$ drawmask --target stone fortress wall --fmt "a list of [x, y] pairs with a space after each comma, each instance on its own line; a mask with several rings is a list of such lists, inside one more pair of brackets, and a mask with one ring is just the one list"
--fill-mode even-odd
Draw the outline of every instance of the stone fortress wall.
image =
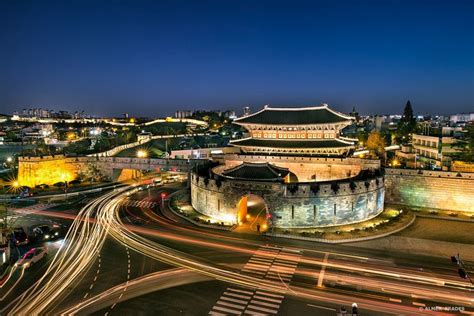
[[193, 166], [200, 163], [205, 163], [201, 160], [177, 159], [160, 159], [138, 158], [106, 157], [66, 157], [62, 155], [55, 156], [33, 157], [19, 157], [18, 182], [22, 185], [32, 187], [41, 184], [46, 184], [51, 185], [58, 182], [70, 181], [76, 179], [81, 169], [87, 168], [90, 165], [94, 165], [100, 170], [101, 174], [108, 177], [114, 181], [120, 178], [124, 180], [121, 176], [124, 170], [151, 170], [172, 169], [187, 172]]
[[[221, 179], [211, 179], [192, 174], [191, 185], [191, 198], [193, 207], [199, 212], [214, 218], [227, 222], [237, 223], [238, 213], [238, 204], [243, 196], [251, 194], [258, 195], [264, 199], [271, 217], [271, 225], [278, 227], [318, 227], [340, 225], [363, 221], [376, 216], [383, 211], [384, 201], [384, 181], [382, 176], [362, 181], [340, 181], [329, 183], [278, 183]], [[337, 182], [337, 188], [332, 184]]]
[[474, 173], [463, 173], [439, 171], [398, 169], [385, 169], [386, 202], [417, 207], [457, 211], [470, 212], [474, 213]]

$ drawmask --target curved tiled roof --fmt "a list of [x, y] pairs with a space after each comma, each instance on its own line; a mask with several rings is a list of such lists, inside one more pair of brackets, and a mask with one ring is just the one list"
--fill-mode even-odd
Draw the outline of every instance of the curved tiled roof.
[[246, 147], [258, 147], [267, 148], [271, 147], [276, 148], [290, 148], [297, 149], [320, 148], [328, 148], [349, 147], [353, 146], [353, 143], [337, 139], [310, 140], [287, 140], [267, 139], [263, 139], [247, 138], [245, 139], [241, 139], [230, 142], [230, 145]]
[[268, 163], [251, 163], [245, 162], [231, 169], [225, 170], [222, 174], [223, 176], [233, 178], [235, 179], [252, 180], [278, 181], [282, 181], [284, 177], [288, 175], [290, 171], [288, 169], [275, 166]]
[[332, 123], [347, 122], [351, 120], [351, 117], [328, 108], [327, 104], [316, 107], [286, 108], [276, 108], [266, 107], [259, 111], [250, 115], [238, 118], [234, 120], [235, 123], [243, 125], [248, 124], [282, 125], [307, 125]]

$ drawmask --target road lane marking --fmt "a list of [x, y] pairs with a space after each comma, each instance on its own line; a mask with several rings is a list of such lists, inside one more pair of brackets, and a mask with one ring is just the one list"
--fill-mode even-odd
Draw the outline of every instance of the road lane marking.
[[308, 306], [321, 309], [333, 311], [336, 311], [336, 309], [326, 307], [312, 304], [307, 304], [307, 306]]
[[327, 260], [328, 262], [329, 253], [326, 253], [324, 258], [320, 273], [318, 279], [318, 281], [317, 286], [321, 288], [322, 286], [323, 288], [323, 282], [326, 266]]

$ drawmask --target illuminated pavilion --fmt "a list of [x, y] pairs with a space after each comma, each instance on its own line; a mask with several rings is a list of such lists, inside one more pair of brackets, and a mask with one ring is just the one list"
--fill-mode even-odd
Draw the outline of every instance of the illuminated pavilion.
[[261, 111], [237, 119], [233, 122], [248, 130], [249, 137], [233, 141], [230, 144], [241, 148], [244, 153], [262, 153], [284, 155], [346, 156], [354, 147], [353, 140], [341, 138], [340, 133], [341, 129], [351, 124], [353, 118], [329, 108], [327, 104], [314, 107], [286, 108], [272, 108], [266, 105]]

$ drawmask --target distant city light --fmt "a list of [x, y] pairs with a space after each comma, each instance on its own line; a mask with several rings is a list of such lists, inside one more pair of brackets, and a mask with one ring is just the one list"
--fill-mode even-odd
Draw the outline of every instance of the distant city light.
[[92, 129], [89, 131], [90, 135], [96, 136], [100, 134], [101, 133], [100, 129]]

